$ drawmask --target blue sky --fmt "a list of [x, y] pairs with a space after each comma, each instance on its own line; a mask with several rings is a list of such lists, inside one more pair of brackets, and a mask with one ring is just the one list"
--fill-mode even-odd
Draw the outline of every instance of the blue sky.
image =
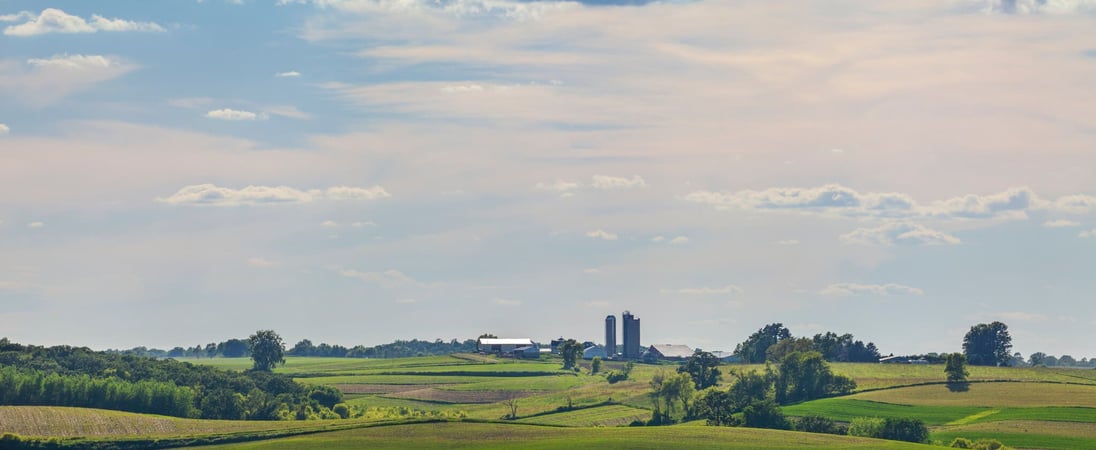
[[689, 2], [453, 0], [50, 2], [9, 0], [0, 5], [0, 334], [21, 342], [111, 347], [195, 345], [273, 328], [291, 342], [304, 338], [346, 345], [383, 343], [400, 338], [470, 338], [484, 332], [546, 340], [560, 335], [600, 341], [603, 317], [628, 309], [643, 319], [643, 343], [677, 343], [725, 351], [768, 322], [784, 322], [797, 336], [834, 331], [873, 341], [886, 353], [957, 351], [969, 326], [998, 319], [1010, 325], [1016, 350], [1096, 358], [1096, 276], [1096, 2], [939, 0], [906, 5], [875, 2], [693, 1]]

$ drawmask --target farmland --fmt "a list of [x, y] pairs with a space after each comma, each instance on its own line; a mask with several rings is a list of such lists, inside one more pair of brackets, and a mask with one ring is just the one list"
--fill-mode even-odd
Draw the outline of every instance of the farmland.
[[[346, 403], [364, 412], [359, 419], [292, 421], [236, 421], [188, 419], [77, 408], [41, 407], [0, 407], [1, 430], [26, 436], [80, 438], [86, 443], [137, 442], [150, 438], [186, 443], [238, 442], [230, 448], [354, 448], [365, 447], [543, 448], [584, 445], [636, 448], [664, 447], [660, 443], [673, 442], [675, 447], [766, 448], [806, 447], [833, 448], [924, 448], [916, 445], [847, 437], [740, 428], [695, 426], [658, 427], [620, 427], [652, 416], [648, 382], [659, 372], [675, 372], [674, 365], [636, 365], [629, 380], [610, 385], [600, 374], [560, 370], [559, 360], [519, 361], [474, 355], [393, 359], [291, 358], [275, 370], [302, 383], [332, 386], [344, 392]], [[782, 408], [789, 416], [820, 415], [842, 422], [861, 417], [905, 417], [921, 419], [930, 426], [932, 439], [944, 443], [957, 436], [996, 438], [1009, 445], [1030, 448], [1079, 448], [1096, 442], [1091, 430], [1096, 420], [1096, 371], [1034, 368], [971, 368], [973, 382], [956, 391], [943, 385], [940, 365], [833, 364], [833, 372], [853, 377], [860, 387], [851, 395], [810, 401]], [[215, 358], [190, 361], [233, 370], [248, 368], [247, 360]], [[732, 379], [731, 371], [763, 370], [763, 365], [722, 365], [724, 385]], [[609, 362], [604, 370], [621, 370], [621, 363]], [[503, 420], [516, 411], [517, 420]]]

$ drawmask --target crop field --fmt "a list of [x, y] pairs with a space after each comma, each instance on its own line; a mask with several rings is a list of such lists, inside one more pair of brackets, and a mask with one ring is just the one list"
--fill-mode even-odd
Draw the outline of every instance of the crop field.
[[547, 425], [589, 427], [594, 426], [618, 426], [627, 425], [636, 420], [644, 420], [649, 419], [651, 415], [650, 411], [621, 405], [606, 405], [535, 416], [520, 420], [520, 422], [527, 423]]
[[[891, 442], [738, 428], [706, 427], [701, 420], [684, 427], [619, 427], [652, 416], [648, 382], [659, 372], [672, 373], [678, 366], [637, 364], [628, 380], [610, 385], [603, 375], [561, 370], [558, 358], [539, 361], [506, 360], [477, 354], [394, 359], [287, 358], [287, 364], [276, 370], [304, 383], [334, 386], [344, 392], [347, 404], [368, 410], [362, 419], [288, 422], [208, 421], [75, 408], [39, 407], [0, 407], [1, 431], [30, 436], [86, 437], [94, 440], [168, 438], [259, 439], [230, 448], [436, 448], [552, 448], [562, 446], [624, 448], [664, 447], [670, 441], [677, 447], [716, 448], [926, 448]], [[812, 401], [782, 408], [789, 416], [820, 415], [844, 422], [860, 417], [905, 417], [921, 419], [931, 427], [932, 439], [947, 443], [954, 437], [995, 438], [1013, 447], [1058, 449], [1096, 447], [1096, 370], [971, 367], [973, 382], [960, 391], [952, 391], [943, 383], [942, 365], [832, 364], [834, 372], [851, 376], [859, 385], [856, 394]], [[239, 371], [250, 367], [249, 359], [190, 360]], [[734, 380], [731, 371], [765, 370], [760, 365], [731, 365], [722, 367], [724, 388]], [[512, 412], [505, 401], [514, 399], [518, 420], [501, 420]], [[603, 370], [622, 370], [623, 363], [607, 362]], [[440, 418], [464, 418], [460, 423], [436, 422]], [[390, 426], [423, 419], [435, 423]]]
[[930, 385], [866, 392], [847, 397], [853, 399], [909, 405], [940, 406], [984, 406], [988, 407], [1071, 406], [1091, 407], [1096, 406], [1096, 385], [1083, 385], [1044, 383], [1002, 383], [972, 383], [967, 386], [965, 391], [954, 392], [945, 385]]
[[445, 448], [504, 449], [590, 448], [611, 449], [690, 448], [697, 449], [764, 449], [797, 448], [868, 449], [928, 449], [933, 447], [924, 445], [842, 436], [788, 432], [772, 430], [716, 427], [645, 427], [565, 428], [512, 424], [438, 423], [377, 427], [318, 434], [257, 442], [210, 447], [220, 449], [257, 449], [268, 450], [291, 449], [358, 449], [362, 448], [425, 449]]

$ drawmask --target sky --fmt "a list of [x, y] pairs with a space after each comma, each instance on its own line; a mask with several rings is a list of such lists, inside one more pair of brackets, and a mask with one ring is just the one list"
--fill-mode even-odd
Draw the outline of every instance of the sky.
[[833, 331], [876, 343], [884, 355], [960, 351], [963, 335], [972, 325], [998, 320], [1009, 325], [1015, 352], [1096, 356], [1096, 0], [760, 1], [283, 0], [111, 2], [0, 0], [0, 335], [24, 343], [112, 348], [192, 346], [274, 329], [286, 340], [369, 346], [401, 339], [469, 339], [484, 333], [546, 341], [559, 336], [601, 342], [604, 316], [629, 310], [642, 320], [642, 341], [727, 351], [767, 323], [782, 322], [798, 337]]

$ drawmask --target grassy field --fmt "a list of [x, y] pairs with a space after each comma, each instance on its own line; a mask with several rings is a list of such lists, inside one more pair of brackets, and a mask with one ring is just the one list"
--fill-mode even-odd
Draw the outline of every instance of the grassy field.
[[633, 449], [675, 448], [714, 449], [770, 449], [793, 448], [845, 449], [927, 449], [931, 446], [840, 436], [786, 432], [770, 430], [714, 427], [602, 428], [561, 428], [512, 424], [438, 423], [379, 427], [311, 435], [259, 442], [211, 447], [222, 449], [358, 449], [362, 448], [425, 449], [447, 448], [468, 449], [543, 449], [566, 448]]
[[[636, 365], [629, 380], [610, 385], [602, 375], [560, 370], [560, 360], [529, 361], [498, 359], [477, 354], [394, 359], [292, 358], [276, 370], [305, 383], [335, 386], [345, 393], [347, 403], [371, 411], [365, 419], [302, 422], [252, 422], [195, 420], [74, 408], [32, 407], [0, 407], [0, 432], [14, 432], [29, 436], [84, 436], [95, 440], [195, 437], [278, 439], [244, 444], [241, 448], [357, 448], [371, 446], [407, 448], [449, 446], [460, 448], [545, 448], [600, 445], [615, 448], [653, 448], [672, 441], [674, 447], [763, 448], [811, 447], [835, 448], [917, 448], [894, 443], [748, 429], [704, 427], [702, 421], [679, 427], [639, 428], [615, 427], [651, 417], [648, 381], [659, 372], [673, 373], [676, 365]], [[946, 443], [956, 436], [997, 438], [1011, 446], [1027, 448], [1096, 448], [1096, 370], [972, 367], [972, 381], [965, 391], [954, 392], [944, 385], [941, 365], [832, 364], [834, 372], [852, 377], [858, 384], [857, 392], [849, 396], [817, 400], [783, 408], [791, 416], [820, 415], [843, 422], [859, 417], [909, 417], [921, 419], [931, 426], [933, 439]], [[434, 411], [474, 421], [498, 421], [511, 412], [504, 402], [512, 397], [517, 404], [518, 420], [495, 424], [462, 422], [364, 428], [410, 420], [430, 420]], [[204, 359], [188, 361], [240, 371], [251, 367], [248, 359]], [[732, 371], [765, 370], [759, 365], [724, 365], [724, 387], [733, 381]], [[621, 370], [623, 363], [608, 361], [604, 370]]]

